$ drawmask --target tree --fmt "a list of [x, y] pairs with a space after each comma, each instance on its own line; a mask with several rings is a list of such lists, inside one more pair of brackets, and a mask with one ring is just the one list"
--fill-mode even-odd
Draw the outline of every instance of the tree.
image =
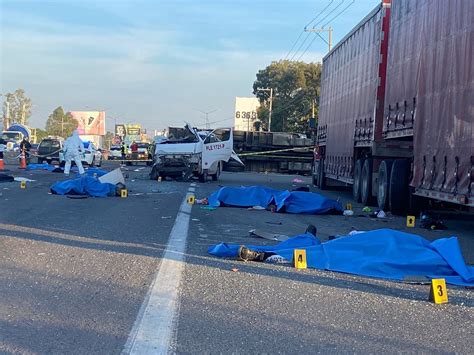
[[[282, 60], [277, 62], [273, 62], [267, 67], [256, 74], [257, 78], [253, 85], [253, 92], [257, 97], [262, 105], [258, 111], [258, 116], [265, 130], [268, 126], [269, 100], [269, 92], [258, 90], [258, 88], [273, 88], [272, 116], [271, 131], [285, 131], [306, 133], [309, 129], [309, 119], [311, 116], [313, 103], [317, 104], [319, 100], [321, 69], [321, 64], [317, 63], [308, 63]], [[315, 111], [317, 115], [317, 107]]]
[[65, 138], [71, 135], [74, 130], [78, 128], [78, 123], [76, 119], [74, 119], [70, 113], [65, 113], [61, 106], [55, 109], [51, 115], [50, 114], [46, 123], [46, 130], [48, 134], [52, 136], [59, 136]]
[[109, 150], [110, 150], [111, 144], [112, 146], [112, 141], [115, 136], [116, 135], [112, 132], [108, 131], [105, 136], [104, 139], [104, 149]]
[[30, 99], [25, 95], [25, 91], [22, 89], [18, 89], [13, 93], [9, 93], [5, 94], [5, 100], [3, 104], [3, 126], [5, 130], [13, 123], [19, 123], [27, 125], [31, 112], [32, 103]]
[[42, 129], [36, 128], [36, 141], [37, 143], [42, 142], [40, 141], [48, 136], [47, 130], [42, 130]]

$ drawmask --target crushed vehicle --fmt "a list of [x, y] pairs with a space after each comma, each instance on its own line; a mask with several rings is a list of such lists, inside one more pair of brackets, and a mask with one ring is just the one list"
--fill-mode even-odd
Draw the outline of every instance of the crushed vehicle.
[[227, 162], [232, 158], [243, 164], [233, 150], [233, 141], [232, 128], [216, 129], [212, 131], [206, 130], [199, 130], [187, 124], [184, 128], [173, 130], [166, 139], [154, 144], [153, 165], [150, 175], [151, 179], [155, 180], [161, 177], [166, 177], [181, 178], [186, 181], [194, 177], [198, 177], [200, 182], [206, 182], [210, 176], [215, 181], [217, 181], [222, 170], [223, 162]]

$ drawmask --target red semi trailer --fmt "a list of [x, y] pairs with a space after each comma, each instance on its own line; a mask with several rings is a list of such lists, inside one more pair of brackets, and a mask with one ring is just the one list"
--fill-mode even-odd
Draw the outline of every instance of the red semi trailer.
[[380, 4], [334, 47], [323, 59], [319, 116], [313, 173], [313, 182], [322, 189], [336, 181], [352, 185], [354, 198], [365, 205], [377, 201], [379, 208], [402, 214], [419, 202], [429, 198], [474, 207], [474, 5], [473, 0], [383, 0]]

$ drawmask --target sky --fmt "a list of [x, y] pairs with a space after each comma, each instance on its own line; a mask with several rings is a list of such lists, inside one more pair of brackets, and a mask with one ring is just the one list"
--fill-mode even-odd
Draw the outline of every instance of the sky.
[[[206, 121], [203, 112], [216, 111], [209, 114], [209, 121], [216, 122], [213, 126], [232, 127], [235, 96], [252, 96], [252, 87], [257, 72], [273, 62], [285, 58], [310, 62], [319, 62], [328, 50], [327, 44], [315, 34], [302, 32], [305, 26], [316, 17], [308, 27], [333, 26], [333, 42], [337, 43], [382, 0], [120, 0], [0, 0], [0, 93], [4, 94], [22, 87], [33, 102], [30, 126], [44, 128], [47, 117], [56, 107], [61, 106], [67, 111], [105, 110], [107, 114], [107, 129], [112, 129], [114, 123], [139, 123], [147, 129], [162, 129], [168, 126], [182, 126], [185, 120], [199, 126]], [[327, 32], [320, 35], [327, 39]]]

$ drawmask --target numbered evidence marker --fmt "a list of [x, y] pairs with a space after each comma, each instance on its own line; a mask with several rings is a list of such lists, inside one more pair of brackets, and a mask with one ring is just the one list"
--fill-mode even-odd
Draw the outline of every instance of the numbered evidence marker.
[[20, 184], [20, 188], [22, 189], [26, 189], [26, 181], [21, 181]]
[[306, 269], [307, 267], [306, 254], [306, 250], [302, 249], [295, 249], [294, 252], [294, 264], [295, 268], [300, 269]]
[[351, 203], [347, 203], [346, 206], [346, 210], [352, 210], [352, 204]]
[[407, 227], [415, 227], [415, 220], [416, 220], [415, 216], [407, 216], [407, 221], [406, 223]]
[[448, 297], [445, 279], [432, 279], [431, 285], [430, 289], [429, 300], [430, 301], [434, 302], [436, 304], [441, 304], [448, 303]]
[[126, 189], [122, 189], [120, 190], [121, 194], [121, 198], [127, 198], [128, 196], [128, 190]]
[[190, 195], [189, 197], [188, 195], [187, 202], [187, 203], [191, 205], [195, 204], [195, 197], [194, 195]]

